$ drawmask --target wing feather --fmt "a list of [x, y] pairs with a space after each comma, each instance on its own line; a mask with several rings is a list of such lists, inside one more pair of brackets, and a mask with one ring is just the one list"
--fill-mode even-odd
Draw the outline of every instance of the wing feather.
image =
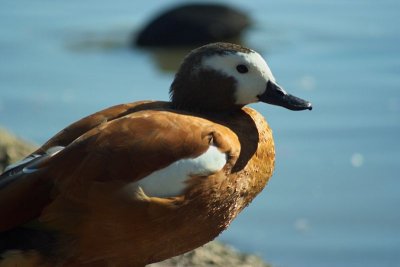
[[[78, 203], [82, 202], [90, 189], [91, 184], [98, 182], [111, 183], [115, 181], [126, 183], [137, 181], [155, 171], [163, 168], [178, 160], [188, 158], [195, 158], [207, 151], [211, 143], [223, 152], [228, 154], [230, 146], [220, 137], [224, 131], [229, 133], [229, 129], [200, 118], [173, 112], [146, 109], [150, 107], [156, 109], [162, 107], [165, 103], [154, 102], [142, 104], [147, 107], [135, 104], [114, 107], [81, 120], [62, 131], [44, 145], [39, 151], [43, 151], [55, 146], [66, 146], [61, 151], [41, 162], [36, 166], [37, 170], [31, 173], [18, 173], [19, 177], [13, 182], [0, 189], [0, 213], [2, 218], [9, 218], [0, 222], [0, 231], [11, 228], [31, 220], [40, 215], [45, 207], [51, 203], [60, 194], [75, 199]], [[235, 139], [234, 134], [230, 133]]]

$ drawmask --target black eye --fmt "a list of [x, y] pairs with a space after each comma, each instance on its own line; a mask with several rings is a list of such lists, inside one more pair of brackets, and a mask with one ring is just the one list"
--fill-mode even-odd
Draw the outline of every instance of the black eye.
[[240, 64], [241, 65], [237, 65], [236, 68], [238, 72], [244, 74], [242, 73], [247, 73], [248, 71], [248, 67], [246, 65]]

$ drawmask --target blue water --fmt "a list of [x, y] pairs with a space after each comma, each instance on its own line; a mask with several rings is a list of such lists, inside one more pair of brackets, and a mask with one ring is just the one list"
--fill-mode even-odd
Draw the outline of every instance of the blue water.
[[[400, 38], [400, 1], [371, 1], [252, 0], [229, 2], [249, 12], [255, 21], [254, 26], [244, 37], [245, 43], [265, 56], [279, 83], [292, 93], [313, 101], [313, 112], [292, 112], [279, 108], [258, 104], [253, 106], [266, 116], [274, 131], [277, 153], [276, 171], [268, 186], [219, 238], [242, 250], [256, 253], [276, 266], [294, 267], [333, 266], [373, 267], [378, 266], [400, 266]], [[173, 73], [162, 71], [154, 54], [144, 50], [130, 50], [127, 45], [130, 34], [137, 31], [153, 14], [177, 1], [164, 1], [160, 4], [144, 4], [137, 1], [20, 1], [0, 1], [0, 124], [22, 137], [38, 144], [42, 143], [69, 123], [98, 110], [115, 104], [145, 99], [167, 99]]]

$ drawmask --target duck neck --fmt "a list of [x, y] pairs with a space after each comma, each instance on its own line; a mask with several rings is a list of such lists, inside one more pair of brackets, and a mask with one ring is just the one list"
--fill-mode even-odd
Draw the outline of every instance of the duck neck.
[[175, 110], [183, 111], [191, 113], [201, 114], [209, 116], [212, 115], [219, 115], [223, 116], [228, 115], [237, 111], [241, 110], [242, 106], [237, 105], [233, 106], [228, 107], [230, 108], [208, 106], [206, 105], [199, 105], [199, 103], [192, 103], [188, 102], [182, 103], [171, 101], [171, 108]]

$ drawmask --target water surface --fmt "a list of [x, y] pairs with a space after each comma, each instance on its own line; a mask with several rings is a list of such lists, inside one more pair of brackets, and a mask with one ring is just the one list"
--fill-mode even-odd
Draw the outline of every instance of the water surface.
[[[400, 27], [400, 1], [326, 1], [294, 0], [272, 1], [227, 1], [250, 13], [255, 22], [254, 26], [244, 37], [244, 42], [265, 56], [279, 83], [292, 93], [313, 101], [313, 112], [292, 112], [280, 108], [258, 104], [253, 106], [266, 116], [274, 131], [277, 153], [276, 171], [268, 186], [220, 238], [242, 250], [255, 252], [276, 266], [299, 267], [326, 266], [352, 266], [357, 267], [400, 266], [400, 196], [399, 192], [400, 150]], [[146, 50], [132, 49], [127, 46], [131, 33], [136, 31], [155, 13], [177, 1], [165, 1], [159, 4], [132, 1], [102, 2], [92, 0], [84, 1], [20, 1], [1, 2], [0, 16], [0, 124], [26, 139], [39, 144], [73, 121], [98, 110], [115, 104], [145, 99], [168, 99], [168, 89], [174, 73], [162, 71], [156, 55]]]

